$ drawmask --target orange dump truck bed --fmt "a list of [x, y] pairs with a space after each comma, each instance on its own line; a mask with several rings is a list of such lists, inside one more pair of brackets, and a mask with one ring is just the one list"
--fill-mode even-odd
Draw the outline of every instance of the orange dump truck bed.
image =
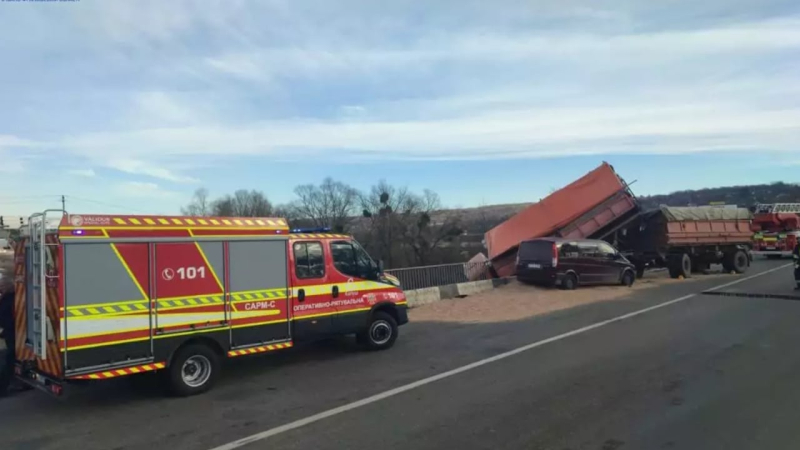
[[514, 274], [514, 262], [518, 245], [520, 241], [557, 234], [565, 237], [580, 238], [589, 237], [629, 212], [638, 208], [636, 201], [628, 191], [626, 184], [606, 162], [572, 183], [530, 206], [486, 233], [485, 242], [494, 268], [499, 276], [509, 276]]

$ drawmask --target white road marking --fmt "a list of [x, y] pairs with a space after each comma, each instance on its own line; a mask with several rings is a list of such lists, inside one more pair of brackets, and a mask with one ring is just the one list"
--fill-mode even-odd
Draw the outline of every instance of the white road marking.
[[[518, 354], [538, 347], [614, 323], [696, 297], [699, 293], [693, 293], [649, 307], [590, 325], [542, 340], [463, 366], [386, 391], [367, 397], [363, 399], [316, 414], [216, 447], [210, 450], [233, 450], [264, 439], [314, 423], [330, 417], [362, 407], [385, 399], [435, 382]], [[710, 291], [730, 286], [791, 266], [791, 263], [781, 266], [708, 289]]]

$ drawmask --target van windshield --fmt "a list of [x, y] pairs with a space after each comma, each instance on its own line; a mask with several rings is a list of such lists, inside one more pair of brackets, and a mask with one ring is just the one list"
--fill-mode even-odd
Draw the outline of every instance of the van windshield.
[[520, 261], [549, 261], [553, 256], [553, 250], [552, 250], [554, 243], [550, 241], [545, 241], [530, 241], [522, 242], [519, 249], [518, 254]]

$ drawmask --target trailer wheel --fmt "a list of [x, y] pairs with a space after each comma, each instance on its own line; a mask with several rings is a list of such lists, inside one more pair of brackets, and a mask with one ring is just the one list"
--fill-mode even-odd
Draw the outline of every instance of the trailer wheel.
[[669, 258], [668, 263], [668, 269], [671, 278], [678, 278], [681, 276], [687, 278], [691, 276], [692, 268], [692, 264], [691, 257], [686, 253], [679, 255], [675, 255]]
[[578, 279], [574, 273], [567, 273], [564, 277], [561, 283], [561, 288], [565, 290], [575, 290], [578, 284]]
[[748, 256], [746, 252], [742, 250], [738, 250], [733, 256], [732, 261], [732, 267], [735, 272], [739, 274], [744, 273], [747, 269], [749, 264], [749, 260]]
[[214, 385], [220, 370], [220, 364], [218, 355], [214, 350], [205, 345], [199, 344], [192, 344], [178, 350], [169, 367], [169, 377], [172, 393], [178, 396], [189, 396], [199, 394], [207, 391]]
[[392, 347], [398, 336], [399, 332], [396, 320], [390, 315], [385, 312], [379, 311], [373, 314], [367, 329], [357, 334], [357, 341], [363, 344], [368, 350], [383, 350]]

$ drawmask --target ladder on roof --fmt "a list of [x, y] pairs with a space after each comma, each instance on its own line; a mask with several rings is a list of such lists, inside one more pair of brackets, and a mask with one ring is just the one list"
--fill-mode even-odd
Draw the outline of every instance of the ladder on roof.
[[776, 203], [774, 204], [760, 204], [756, 205], [755, 210], [756, 213], [766, 214], [775, 213], [800, 213], [800, 203]]
[[55, 265], [55, 261], [48, 261], [50, 253], [46, 250], [48, 246], [57, 246], [57, 243], [47, 244], [47, 232], [53, 228], [48, 228], [48, 213], [58, 213], [62, 216], [66, 213], [62, 210], [45, 210], [44, 212], [35, 214], [28, 218], [28, 228], [29, 240], [27, 246], [27, 251], [29, 264], [26, 305], [28, 314], [26, 343], [32, 346], [35, 355], [44, 361], [47, 357], [48, 324], [47, 315], [47, 293], [48, 279], [56, 279], [58, 275], [51, 275], [48, 270], [49, 264]]

